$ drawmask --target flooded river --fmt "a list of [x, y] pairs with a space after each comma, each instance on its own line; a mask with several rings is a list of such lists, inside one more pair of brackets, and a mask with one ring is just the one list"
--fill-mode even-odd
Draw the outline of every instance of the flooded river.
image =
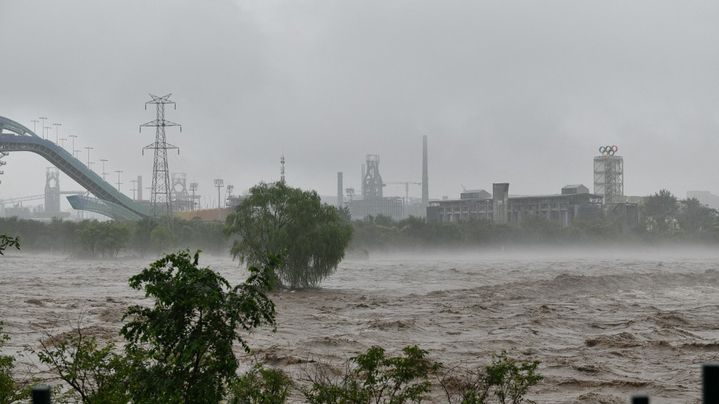
[[[277, 331], [261, 330], [250, 338], [256, 357], [293, 372], [300, 372], [307, 361], [326, 360], [337, 364], [376, 343], [394, 352], [407, 344], [418, 344], [444, 364], [483, 365], [493, 352], [508, 350], [514, 357], [539, 359], [545, 380], [532, 391], [531, 398], [539, 403], [626, 403], [633, 393], [649, 393], [655, 402], [696, 403], [700, 393], [700, 363], [719, 361], [719, 252], [654, 250], [643, 253], [597, 252], [568, 254], [560, 252], [502, 253], [420, 256], [384, 256], [365, 261], [345, 261], [319, 290], [274, 292], [278, 315]], [[57, 256], [13, 252], [0, 259], [0, 317], [12, 339], [3, 353], [19, 354], [18, 372], [49, 377], [33, 355], [24, 353], [42, 338], [70, 330], [80, 319], [87, 332], [102, 338], [116, 338], [124, 308], [143, 299], [127, 286], [127, 278], [140, 270], [150, 259], [79, 261]], [[200, 260], [236, 282], [245, 275], [230, 258], [205, 256]]]

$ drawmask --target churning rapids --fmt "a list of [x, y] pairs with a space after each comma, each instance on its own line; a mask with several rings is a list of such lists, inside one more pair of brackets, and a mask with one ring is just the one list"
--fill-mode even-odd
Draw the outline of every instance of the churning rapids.
[[[376, 343], [394, 352], [407, 344], [418, 344], [445, 364], [483, 364], [493, 353], [506, 349], [516, 357], [539, 359], [545, 380], [532, 390], [530, 398], [540, 403], [626, 403], [632, 394], [647, 392], [655, 402], [695, 402], [700, 394], [700, 363], [716, 361], [719, 350], [719, 251], [665, 251], [642, 254], [615, 252], [565, 254], [557, 252], [424, 256], [384, 256], [365, 261], [345, 261], [319, 290], [273, 292], [278, 314], [277, 330], [262, 329], [250, 338], [255, 357], [300, 375], [308, 361], [329, 361], [337, 364]], [[0, 316], [12, 340], [3, 352], [19, 355], [18, 372], [50, 377], [27, 348], [36, 348], [40, 339], [71, 330], [81, 317], [85, 332], [107, 340], [116, 337], [124, 307], [142, 300], [142, 295], [126, 286], [128, 277], [138, 272], [151, 259], [80, 261], [54, 256], [12, 252], [0, 259]], [[236, 283], [245, 275], [230, 258], [203, 256], [200, 264], [211, 266]]]

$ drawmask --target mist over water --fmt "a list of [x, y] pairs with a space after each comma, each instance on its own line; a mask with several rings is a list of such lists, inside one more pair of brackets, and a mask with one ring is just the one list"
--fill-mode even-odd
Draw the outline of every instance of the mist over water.
[[[495, 352], [507, 349], [516, 357], [539, 358], [545, 379], [529, 397], [540, 403], [603, 402], [625, 403], [632, 394], [647, 392], [658, 402], [691, 402], [699, 397], [700, 364], [716, 360], [719, 336], [719, 254], [714, 248], [667, 248], [621, 249], [593, 248], [577, 249], [521, 248], [476, 252], [412, 253], [372, 254], [367, 260], [346, 259], [320, 289], [273, 292], [278, 314], [277, 333], [263, 329], [251, 336], [254, 357], [299, 374], [310, 360], [324, 360], [339, 363], [376, 343], [393, 352], [408, 344], [418, 344], [446, 364], [482, 364]], [[5, 353], [15, 353], [27, 346], [36, 347], [40, 338], [69, 331], [81, 317], [87, 333], [106, 339], [116, 338], [124, 307], [143, 300], [142, 295], [128, 288], [126, 279], [144, 267], [151, 259], [76, 260], [58, 256], [12, 252], [3, 258], [3, 276], [0, 280], [0, 313], [12, 338]], [[200, 263], [215, 268], [234, 283], [241, 281], [246, 274], [231, 257], [202, 255]], [[35, 374], [41, 369], [30, 354], [21, 355], [18, 371]]]

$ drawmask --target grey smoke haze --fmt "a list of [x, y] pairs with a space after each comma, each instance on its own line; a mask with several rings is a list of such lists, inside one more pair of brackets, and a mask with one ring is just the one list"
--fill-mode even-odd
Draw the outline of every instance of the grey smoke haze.
[[[592, 184], [591, 158], [601, 144], [618, 144], [625, 159], [625, 190], [630, 195], [648, 194], [665, 186], [681, 196], [690, 189], [718, 190], [716, 152], [719, 148], [719, 1], [387, 1], [307, 1], [303, 0], [209, 1], [24, 1], [0, 0], [0, 114], [32, 127], [31, 120], [43, 115], [63, 123], [63, 134], [78, 134], [78, 148], [94, 146], [90, 159], [108, 158], [107, 171], [123, 169], [123, 192], [129, 193], [129, 179], [141, 173], [149, 185], [152, 157], [140, 155], [141, 147], [152, 142], [153, 131], [138, 132], [138, 125], [154, 118], [143, 106], [148, 93], [173, 93], [178, 106], [167, 118], [183, 124], [183, 132], [169, 131], [169, 141], [181, 147], [181, 156], [170, 156], [170, 168], [200, 182], [200, 192], [211, 195], [211, 178], [219, 177], [243, 190], [261, 180], [274, 181], [279, 177], [279, 155], [285, 152], [289, 183], [333, 196], [336, 171], [345, 171], [345, 186], [358, 186], [360, 167], [366, 153], [379, 153], [385, 182], [421, 179], [421, 134], [430, 135], [430, 197], [457, 196], [461, 186], [491, 188], [491, 182], [508, 181], [514, 194], [553, 193], [567, 183]], [[46, 162], [38, 156], [16, 153], [9, 157], [0, 188], [0, 198], [42, 193]], [[388, 186], [385, 193], [401, 195], [402, 187]], [[64, 189], [79, 188], [64, 177]]]

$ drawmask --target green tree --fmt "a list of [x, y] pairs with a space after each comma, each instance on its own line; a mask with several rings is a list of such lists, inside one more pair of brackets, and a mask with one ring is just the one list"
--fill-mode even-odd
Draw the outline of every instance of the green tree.
[[[12, 372], [13, 372], [15, 359], [11, 356], [4, 355], [0, 355], [0, 404], [7, 404], [12, 403], [27, 397], [28, 393], [28, 387], [17, 382], [14, 378]], [[2, 321], [0, 324], [0, 348], [2, 348], [9, 339], [8, 335], [4, 333]]]
[[[0, 355], [0, 404], [8, 404], [24, 398], [27, 394], [27, 390], [22, 387], [13, 377], [14, 359], [12, 356]], [[3, 251], [10, 246], [19, 249], [19, 239], [5, 235], [0, 235], [0, 255], [3, 255]], [[3, 332], [3, 324], [0, 320], [0, 349], [4, 346], [9, 339], [8, 335]]]
[[486, 367], [487, 384], [494, 387], [494, 395], [500, 404], [510, 403], [514, 404], [518, 404], [522, 402], [529, 388], [535, 385], [544, 378], [536, 372], [539, 361], [521, 362], [509, 357], [505, 351], [495, 356], [491, 364]]
[[676, 219], [679, 207], [677, 198], [666, 189], [662, 189], [658, 193], [644, 198], [644, 202], [642, 207], [645, 223], [645, 228], [649, 231], [655, 233], [662, 233], [674, 230], [676, 223]]
[[293, 382], [289, 376], [279, 369], [267, 368], [257, 364], [249, 371], [237, 378], [230, 388], [230, 396], [227, 402], [231, 404], [280, 404], [286, 402], [290, 392]]
[[9, 247], [16, 247], [14, 248], [18, 249], [20, 248], [19, 239], [16, 237], [10, 237], [6, 235], [2, 234], [1, 236], [0, 234], [0, 255], [3, 255], [5, 250]]
[[176, 239], [169, 227], [164, 224], [159, 224], [151, 230], [150, 239], [151, 243], [156, 250], [163, 252], [167, 251], [174, 243]]
[[361, 404], [380, 403], [397, 404], [411, 402], [420, 403], [431, 390], [430, 377], [439, 371], [441, 365], [427, 358], [427, 352], [416, 346], [408, 346], [403, 349], [403, 354], [399, 356], [387, 356], [383, 348], [374, 345], [364, 353], [352, 359], [347, 373], [339, 380], [334, 380], [325, 373], [321, 371], [311, 377], [311, 385], [301, 391], [310, 404], [354, 403]]
[[679, 213], [678, 217], [679, 223], [682, 229], [691, 234], [700, 233], [712, 229], [716, 223], [716, 211], [704, 205], [698, 200], [694, 198], [689, 198], [680, 202], [679, 207]]
[[125, 383], [127, 365], [123, 356], [116, 353], [114, 343], [99, 347], [96, 337], [84, 335], [79, 325], [74, 333], [66, 338], [52, 338], [47, 341], [41, 341], [41, 349], [37, 354], [41, 362], [49, 366], [72, 390], [68, 395], [75, 401], [80, 401], [87, 404], [120, 404], [130, 402]]
[[253, 265], [262, 265], [271, 253], [280, 253], [284, 262], [276, 271], [277, 278], [283, 284], [292, 288], [315, 287], [334, 271], [343, 257], [352, 232], [351, 226], [334, 207], [322, 204], [316, 192], [309, 192], [289, 187], [282, 183], [268, 184], [261, 183], [250, 190], [250, 194], [226, 220], [226, 233], [237, 236], [231, 250], [232, 254], [241, 261]]
[[128, 227], [125, 223], [112, 221], [102, 222], [93, 220], [91, 221], [83, 221], [78, 228], [79, 240], [85, 254], [93, 257], [97, 256], [112, 257], [116, 256], [120, 250], [126, 246], [130, 237], [130, 231]]
[[275, 306], [265, 293], [271, 289], [271, 272], [278, 262], [273, 259], [266, 261], [270, 264], [262, 270], [250, 267], [250, 275], [244, 283], [232, 288], [226, 280], [211, 269], [198, 267], [199, 253], [192, 256], [188, 251], [170, 254], [153, 263], [128, 281], [133, 289], [144, 290], [146, 296], [155, 300], [151, 307], [137, 305], [129, 307], [124, 317], [128, 321], [120, 331], [126, 340], [126, 354], [129, 366], [129, 388], [133, 403], [177, 403], [220, 402], [225, 396], [227, 387], [234, 377], [239, 362], [232, 349], [233, 342], [238, 341], [246, 350], [250, 350], [241, 331], [248, 331], [265, 324], [275, 325]]

